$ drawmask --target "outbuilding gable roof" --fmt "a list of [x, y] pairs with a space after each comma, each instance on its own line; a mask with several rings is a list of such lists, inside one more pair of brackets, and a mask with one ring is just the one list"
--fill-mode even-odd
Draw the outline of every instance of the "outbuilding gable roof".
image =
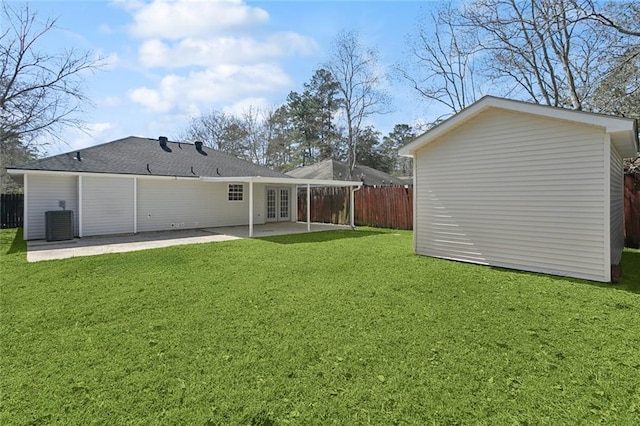
[[240, 159], [232, 155], [203, 146], [198, 150], [196, 144], [175, 142], [131, 136], [114, 141], [80, 150], [31, 161], [9, 168], [20, 170], [101, 173], [136, 175], [191, 177], [242, 177], [253, 176], [290, 178], [286, 175]]
[[[309, 166], [301, 167], [286, 173], [291, 177], [307, 179], [317, 179], [338, 180], [347, 181], [349, 174], [348, 165], [342, 162], [331, 159], [327, 159]], [[351, 180], [356, 181], [360, 181], [367, 185], [376, 185], [380, 186], [385, 185], [404, 185], [409, 183], [402, 179], [364, 165], [355, 165]]]
[[419, 136], [399, 150], [399, 154], [405, 156], [412, 156], [416, 150], [426, 145], [452, 130], [466, 123], [488, 109], [494, 108], [535, 115], [552, 119], [570, 121], [575, 123], [603, 128], [605, 132], [611, 135], [611, 141], [623, 157], [635, 157], [639, 150], [636, 120], [594, 113], [573, 110], [490, 96], [485, 96], [473, 104]]

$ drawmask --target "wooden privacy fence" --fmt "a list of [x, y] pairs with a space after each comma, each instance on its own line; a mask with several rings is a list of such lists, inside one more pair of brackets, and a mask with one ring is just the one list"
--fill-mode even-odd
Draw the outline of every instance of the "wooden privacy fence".
[[[354, 221], [356, 225], [400, 229], [412, 229], [413, 219], [413, 192], [411, 187], [407, 188], [397, 186], [393, 187], [363, 187], [355, 192], [354, 199], [354, 206], [355, 216]], [[330, 187], [328, 188], [311, 188], [311, 221], [316, 222], [343, 224], [349, 224], [349, 188]], [[298, 220], [306, 220], [306, 194], [304, 190], [299, 192], [298, 201]]]
[[624, 191], [624, 211], [625, 233], [625, 244], [627, 247], [640, 248], [640, 174], [626, 174], [624, 181], [625, 186]]
[[24, 194], [0, 194], [0, 215], [1, 227], [2, 229], [23, 227], [23, 216]]

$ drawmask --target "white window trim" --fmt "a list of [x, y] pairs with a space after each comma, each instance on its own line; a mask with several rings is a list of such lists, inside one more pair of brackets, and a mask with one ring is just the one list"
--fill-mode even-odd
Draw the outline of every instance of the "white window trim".
[[[227, 189], [227, 201], [230, 202], [243, 202], [244, 200], [244, 184], [239, 184], [229, 183]], [[239, 195], [242, 197], [239, 199], [231, 199], [232, 194], [236, 196]], [[233, 187], [237, 188], [232, 193], [232, 187]], [[238, 186], [242, 190], [238, 191], [237, 190]]]

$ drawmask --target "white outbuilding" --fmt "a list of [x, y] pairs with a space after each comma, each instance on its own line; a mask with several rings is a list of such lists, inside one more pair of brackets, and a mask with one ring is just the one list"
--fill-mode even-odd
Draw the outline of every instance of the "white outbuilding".
[[639, 150], [636, 120], [564, 109], [487, 96], [423, 134], [400, 150], [400, 154], [414, 158], [414, 249], [417, 254], [485, 265], [607, 282], [617, 279], [624, 244], [623, 227], [623, 158], [636, 156]]

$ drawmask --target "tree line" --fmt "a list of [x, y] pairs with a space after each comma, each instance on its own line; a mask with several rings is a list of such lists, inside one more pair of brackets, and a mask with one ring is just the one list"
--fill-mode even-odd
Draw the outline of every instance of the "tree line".
[[[399, 176], [407, 176], [412, 174], [410, 159], [398, 158], [397, 150], [416, 136], [418, 130], [407, 124], [397, 124], [389, 134], [384, 136], [371, 125], [363, 124], [364, 115], [362, 110], [354, 112], [350, 110], [339, 83], [327, 68], [318, 68], [301, 92], [291, 91], [282, 105], [263, 108], [250, 106], [238, 115], [230, 114], [214, 109], [198, 117], [194, 117], [178, 139], [192, 141], [201, 141], [207, 146], [272, 169], [284, 172], [328, 159], [344, 161], [353, 167], [356, 163], [366, 165]], [[350, 113], [351, 121], [345, 118]]]
[[500, 95], [553, 106], [636, 118], [640, 117], [640, 3], [632, 1], [559, 0], [472, 0], [457, 8], [448, 3], [419, 19], [417, 29], [409, 38], [410, 58], [398, 71], [422, 97], [445, 107], [449, 113], [458, 112], [489, 92]]

